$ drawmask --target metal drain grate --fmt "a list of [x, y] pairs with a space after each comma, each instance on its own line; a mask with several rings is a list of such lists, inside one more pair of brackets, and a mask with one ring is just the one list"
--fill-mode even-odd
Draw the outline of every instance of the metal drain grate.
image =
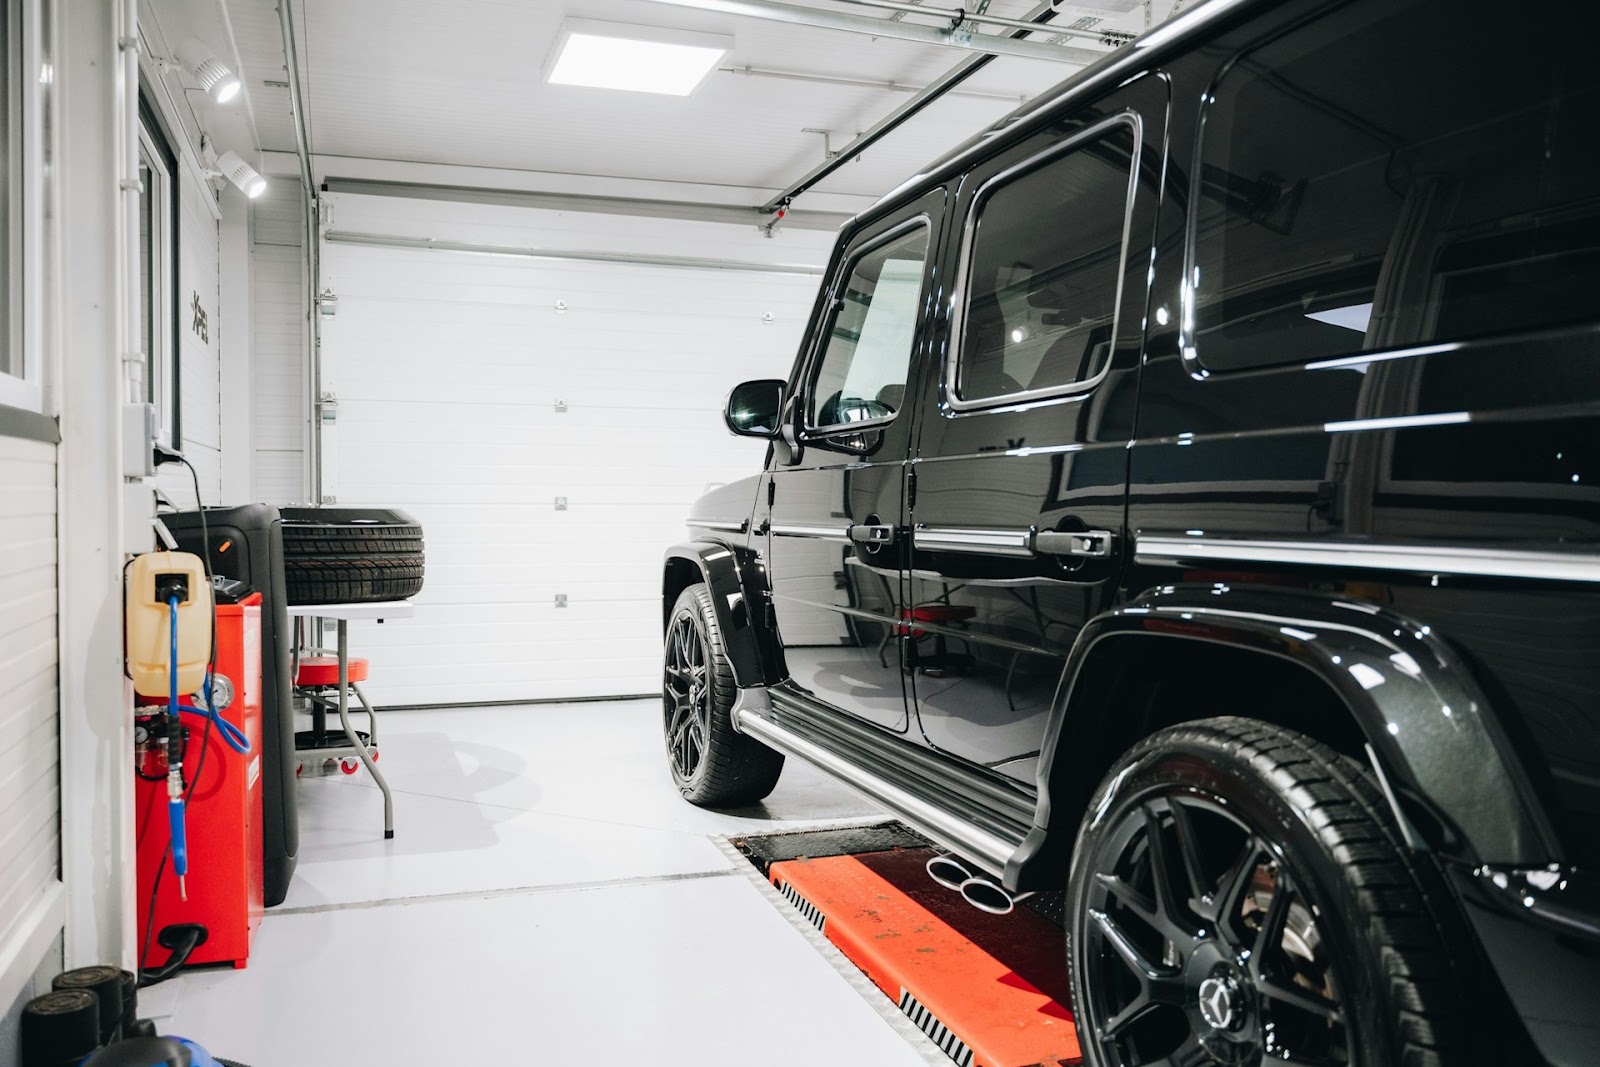
[[780, 882], [777, 887], [782, 895], [787, 899], [820, 931], [825, 931], [826, 917], [821, 911], [805, 898], [787, 882]]
[[908, 991], [902, 988], [899, 1003], [900, 1010], [931, 1039], [960, 1067], [971, 1067], [973, 1060], [973, 1050], [952, 1032]]

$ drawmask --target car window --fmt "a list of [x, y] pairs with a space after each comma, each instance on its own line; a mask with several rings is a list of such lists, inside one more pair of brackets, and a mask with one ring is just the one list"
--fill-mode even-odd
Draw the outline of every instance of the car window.
[[919, 318], [929, 239], [928, 225], [922, 223], [860, 253], [846, 272], [844, 283], [836, 295], [832, 325], [813, 379], [807, 414], [807, 427], [824, 428], [892, 418], [903, 403], [912, 348]]
[[1014, 395], [1058, 391], [1095, 376], [1109, 352], [1120, 278], [1135, 131], [1121, 122], [1104, 135], [1012, 174], [1004, 173], [978, 195], [967, 241], [966, 291], [955, 378], [957, 402], [985, 401]]
[[1246, 369], [1586, 320], [1600, 316], [1600, 70], [1584, 44], [1551, 40], [1549, 48], [1514, 48], [1467, 16], [1440, 21], [1437, 5], [1420, 0], [1360, 0], [1241, 55], [1218, 81], [1205, 112], [1200, 167], [1192, 177], [1195, 233], [1193, 355], [1209, 370]]

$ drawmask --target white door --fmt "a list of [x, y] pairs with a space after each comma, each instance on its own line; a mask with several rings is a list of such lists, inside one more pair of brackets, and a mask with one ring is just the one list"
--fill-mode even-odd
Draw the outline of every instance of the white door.
[[427, 578], [415, 618], [354, 629], [351, 649], [373, 661], [369, 692], [380, 705], [408, 705], [646, 694], [659, 689], [660, 561], [664, 548], [683, 539], [688, 506], [706, 487], [759, 473], [762, 443], [728, 436], [719, 416], [726, 393], [741, 379], [786, 376], [818, 287], [820, 272], [673, 268], [624, 262], [566, 261], [348, 243], [338, 234], [384, 234], [493, 245], [821, 266], [832, 235], [798, 230], [769, 241], [748, 226], [344, 195], [336, 197], [331, 239], [324, 245], [324, 282], [338, 295], [336, 316], [324, 322], [325, 387], [337, 394], [337, 421], [324, 429], [324, 489], [340, 503], [400, 507], [418, 518], [426, 530]]

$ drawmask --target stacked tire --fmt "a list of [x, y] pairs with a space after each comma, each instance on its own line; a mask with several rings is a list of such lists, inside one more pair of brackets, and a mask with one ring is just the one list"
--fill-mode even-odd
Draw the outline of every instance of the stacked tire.
[[291, 605], [367, 603], [408, 599], [421, 591], [424, 574], [424, 545], [422, 528], [412, 516], [394, 509], [315, 507], [281, 508], [287, 602]]

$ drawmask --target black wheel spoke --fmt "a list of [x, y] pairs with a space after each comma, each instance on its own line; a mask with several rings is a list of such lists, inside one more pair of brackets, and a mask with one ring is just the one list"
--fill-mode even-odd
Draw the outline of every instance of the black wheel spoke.
[[1197, 1036], [1191, 1033], [1190, 1037], [1177, 1049], [1167, 1055], [1157, 1059], [1143, 1062], [1139, 1067], [1208, 1067], [1218, 1062], [1201, 1044]]
[[1134, 1022], [1157, 1006], [1147, 991], [1142, 991], [1100, 1028], [1102, 1040], [1114, 1039], [1118, 1037]]
[[1173, 894], [1172, 870], [1169, 860], [1161, 819], [1153, 807], [1147, 804], [1143, 809], [1151, 871], [1151, 878], [1155, 895], [1155, 922], [1156, 930], [1176, 943], [1181, 950], [1186, 951], [1194, 945], [1195, 932], [1182, 917], [1183, 913]]
[[1221, 886], [1216, 895], [1213, 917], [1221, 926], [1238, 918], [1243, 908], [1244, 898], [1253, 879], [1262, 850], [1258, 840], [1251, 835], [1246, 841], [1240, 854], [1223, 878]]
[[1094, 876], [1097, 883], [1141, 919], [1153, 928], [1160, 929], [1162, 925], [1158, 912], [1156, 902], [1137, 890], [1122, 878], [1104, 873], [1098, 873]]
[[1150, 983], [1162, 977], [1161, 970], [1148, 960], [1114, 920], [1103, 911], [1091, 911], [1091, 917], [1117, 955], [1141, 983], [1141, 988], [1148, 992]]
[[1169, 804], [1179, 851], [1187, 878], [1192, 900], [1197, 904], [1210, 898], [1209, 887], [1204, 876], [1197, 835], [1188, 811], [1181, 803], [1174, 799]]
[[1276, 877], [1276, 882], [1271, 900], [1257, 933], [1251, 952], [1251, 969], [1255, 977], [1260, 978], [1266, 953], [1277, 948], [1281, 943], [1285, 924], [1288, 916], [1291, 887], [1287, 874], [1280, 868]]
[[1344, 1024], [1344, 1013], [1338, 1004], [1310, 991], [1291, 984], [1282, 983], [1270, 978], [1263, 977], [1256, 980], [1256, 986], [1261, 996], [1276, 1003], [1283, 1004], [1339, 1025]]

